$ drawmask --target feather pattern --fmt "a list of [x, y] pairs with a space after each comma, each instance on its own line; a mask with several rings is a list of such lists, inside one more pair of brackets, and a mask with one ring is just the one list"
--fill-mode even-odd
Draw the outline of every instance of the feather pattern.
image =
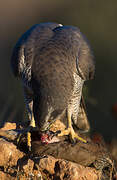
[[[95, 68], [95, 64], [91, 49], [88, 42], [85, 37], [80, 31], [77, 27], [69, 26], [64, 26], [60, 24], [54, 23], [42, 23], [38, 25], [35, 25], [25, 33], [21, 37], [17, 43], [14, 49], [11, 60], [11, 64], [14, 75], [22, 80], [24, 88], [30, 88], [33, 95], [29, 99], [33, 102], [33, 106], [30, 111], [34, 114], [34, 116], [37, 126], [41, 129], [45, 130], [59, 117], [61, 118], [66, 111], [71, 111], [73, 121], [77, 126], [79, 108], [80, 106], [82, 92], [82, 88], [85, 80], [92, 79], [94, 75]], [[26, 99], [29, 97], [25, 95]], [[26, 103], [29, 101], [27, 99]]]

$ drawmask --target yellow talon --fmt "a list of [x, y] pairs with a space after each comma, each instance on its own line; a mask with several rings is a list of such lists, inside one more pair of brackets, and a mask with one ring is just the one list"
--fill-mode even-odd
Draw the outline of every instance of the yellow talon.
[[71, 139], [74, 141], [75, 138], [85, 143], [87, 143], [87, 141], [79, 136], [78, 135], [74, 130], [72, 126], [71, 117], [71, 113], [68, 112], [68, 128], [60, 132], [62, 133], [58, 134], [58, 136], [70, 135]]
[[21, 141], [22, 137], [26, 135], [27, 137], [27, 145], [30, 152], [31, 150], [31, 132], [30, 132], [32, 128], [33, 128], [37, 127], [35, 125], [35, 121], [33, 116], [30, 122], [30, 126], [23, 130], [22, 133], [19, 134], [17, 138], [17, 144], [19, 145]]
[[[31, 150], [31, 133], [29, 132], [27, 132], [27, 145], [30, 152]], [[30, 123], [30, 127], [36, 127], [34, 117], [33, 115]]]
[[17, 141], [17, 144], [20, 144], [20, 142], [22, 134], [19, 134], [16, 141]]
[[61, 133], [57, 135], [59, 136], [70, 135], [71, 138], [74, 142], [74, 139], [78, 139], [78, 140], [83, 142], [86, 143], [87, 143], [87, 141], [79, 136], [78, 137], [78, 133], [77, 135], [72, 127], [70, 128], [69, 128], [65, 130], [61, 131]]
[[27, 145], [29, 149], [30, 152], [31, 150], [31, 133], [29, 132], [27, 132]]

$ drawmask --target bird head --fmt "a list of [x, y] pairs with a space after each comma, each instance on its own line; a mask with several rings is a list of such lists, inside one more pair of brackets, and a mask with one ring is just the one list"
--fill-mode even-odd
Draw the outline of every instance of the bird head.
[[40, 131], [44, 131], [49, 130], [50, 127], [53, 122], [57, 119], [59, 115], [61, 115], [63, 111], [61, 110], [63, 109], [57, 109], [53, 104], [51, 100], [50, 102], [50, 98], [48, 101], [48, 98], [37, 96], [39, 97], [34, 98], [33, 105], [33, 109], [34, 117], [36, 124]]

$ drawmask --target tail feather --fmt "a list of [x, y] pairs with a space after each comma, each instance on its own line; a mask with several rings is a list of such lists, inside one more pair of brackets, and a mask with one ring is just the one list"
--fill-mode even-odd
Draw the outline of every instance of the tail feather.
[[83, 95], [82, 94], [80, 105], [79, 111], [77, 124], [78, 128], [84, 132], [88, 132], [90, 130], [90, 126], [87, 115], [86, 107]]

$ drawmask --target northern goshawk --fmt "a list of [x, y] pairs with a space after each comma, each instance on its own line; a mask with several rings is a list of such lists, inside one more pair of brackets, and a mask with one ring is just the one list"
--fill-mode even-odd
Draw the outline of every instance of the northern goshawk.
[[[20, 78], [23, 84], [24, 93], [25, 101], [29, 116], [30, 122], [30, 126], [37, 126], [40, 132], [45, 132], [49, 129], [53, 122], [57, 119], [61, 119], [66, 116], [68, 123], [68, 127], [57, 136], [69, 135], [73, 140], [76, 138], [84, 142], [87, 142], [77, 135], [73, 128], [73, 124], [78, 128], [84, 130], [89, 129], [89, 125], [88, 120], [79, 120], [79, 112], [83, 106], [82, 89], [84, 82], [85, 81], [93, 78], [94, 74], [95, 66], [92, 53], [89, 44], [84, 36], [77, 27], [69, 26], [65, 26], [60, 24], [54, 23], [42, 23], [34, 26], [21, 36], [14, 49], [11, 60], [11, 64], [13, 72], [15, 76]], [[31, 146], [29, 139], [28, 146]], [[30, 136], [30, 133], [27, 134]]]

